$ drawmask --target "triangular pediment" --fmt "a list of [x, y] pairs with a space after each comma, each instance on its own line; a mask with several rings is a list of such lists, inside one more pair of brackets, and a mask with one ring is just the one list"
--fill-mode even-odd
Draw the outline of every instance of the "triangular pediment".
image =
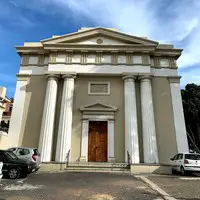
[[116, 111], [117, 109], [117, 107], [109, 105], [104, 104], [99, 102], [96, 102], [94, 103], [80, 107], [80, 110], [83, 111]]
[[155, 46], [159, 43], [145, 38], [133, 36], [109, 29], [105, 28], [92, 28], [86, 30], [60, 36], [58, 36], [48, 39], [40, 41], [44, 44], [42, 45], [49, 44], [75, 44], [100, 45], [122, 45], [129, 44], [144, 45], [148, 45]]

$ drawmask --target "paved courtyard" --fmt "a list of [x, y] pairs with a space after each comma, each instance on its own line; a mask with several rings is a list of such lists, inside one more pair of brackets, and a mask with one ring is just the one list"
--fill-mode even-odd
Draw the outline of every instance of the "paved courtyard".
[[144, 183], [140, 180], [130, 175], [126, 174], [99, 173], [91, 173], [87, 172], [83, 173], [69, 172], [61, 172], [59, 173], [44, 173], [32, 174], [27, 177], [29, 178], [23, 179], [13, 180], [3, 179], [0, 184], [0, 199], [11, 200], [42, 200], [46, 199], [51, 200], [62, 200], [60, 199], [69, 200], [109, 200], [113, 199], [118, 200], [131, 200], [136, 199], [145, 200], [162, 199], [158, 194], [151, 189]]
[[147, 177], [148, 179], [159, 186], [159, 187], [170, 195], [177, 199], [186, 200], [200, 200], [200, 177], [199, 175], [195, 176], [183, 176], [185, 177], [179, 176], [161, 176], [153, 175]]

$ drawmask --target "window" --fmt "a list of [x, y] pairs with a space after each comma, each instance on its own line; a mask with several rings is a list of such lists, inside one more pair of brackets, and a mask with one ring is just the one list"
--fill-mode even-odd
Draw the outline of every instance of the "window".
[[173, 160], [177, 160], [177, 159], [179, 155], [180, 154], [176, 154], [173, 158]]
[[183, 154], [179, 154], [177, 160], [179, 160], [183, 159]]
[[13, 151], [12, 152], [16, 150], [16, 148], [10, 148], [9, 151]]
[[109, 95], [110, 93], [110, 83], [108, 82], [89, 82], [88, 93], [88, 94], [97, 95]]
[[31, 152], [27, 149], [18, 149], [17, 154], [17, 156], [20, 156], [27, 155]]
[[7, 157], [8, 158], [12, 160], [17, 160], [19, 158], [12, 152], [7, 151], [6, 153], [5, 151], [5, 153]]
[[185, 159], [194, 160], [200, 160], [200, 154], [185, 154]]

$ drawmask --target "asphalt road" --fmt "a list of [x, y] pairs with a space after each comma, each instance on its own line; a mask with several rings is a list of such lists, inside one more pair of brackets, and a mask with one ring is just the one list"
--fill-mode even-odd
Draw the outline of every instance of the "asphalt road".
[[154, 176], [148, 176], [147, 178], [156, 184], [162, 189], [170, 195], [177, 199], [186, 200], [200, 200], [200, 177], [196, 176], [172, 176], [158, 176], [152, 175]]
[[69, 200], [129, 200], [138, 199], [143, 200], [163, 199], [139, 179], [137, 179], [130, 175], [126, 174], [99, 173], [92, 173], [86, 172], [82, 173], [68, 172], [63, 172], [61, 173], [44, 173], [32, 174], [27, 177], [29, 178], [23, 179], [13, 180], [3, 179], [0, 184], [0, 200], [4, 199], [7, 200], [42, 200], [46, 199], [51, 200], [62, 200], [60, 199]]

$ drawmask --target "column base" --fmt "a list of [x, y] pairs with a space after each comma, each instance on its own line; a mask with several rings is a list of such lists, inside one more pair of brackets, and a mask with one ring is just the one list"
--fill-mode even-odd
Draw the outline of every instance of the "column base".
[[114, 157], [110, 157], [109, 159], [108, 157], [108, 162], [113, 163], [115, 162], [115, 158]]
[[80, 158], [80, 162], [87, 162], [87, 157], [85, 156], [81, 157]]

